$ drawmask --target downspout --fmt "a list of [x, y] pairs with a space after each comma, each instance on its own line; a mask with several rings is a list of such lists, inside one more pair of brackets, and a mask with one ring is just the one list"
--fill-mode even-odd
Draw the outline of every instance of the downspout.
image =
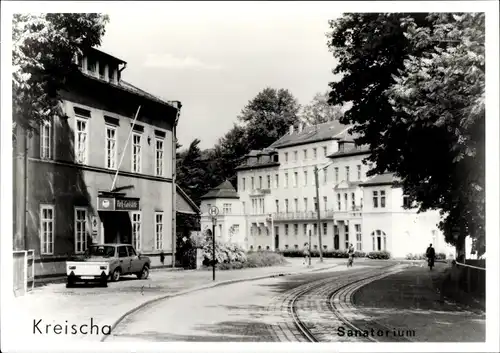
[[28, 160], [29, 140], [31, 133], [27, 128], [24, 128], [24, 140], [25, 144], [24, 149], [24, 173], [25, 171], [24, 180], [24, 208], [24, 233], [23, 231], [24, 250], [28, 250], [29, 246], [28, 245], [28, 218], [29, 220], [28, 213], [29, 213], [28, 208]]
[[176, 186], [176, 142], [177, 144], [176, 134], [177, 126], [180, 115], [181, 103], [177, 101], [174, 103], [177, 110], [174, 124], [173, 128], [172, 145], [172, 268], [176, 267], [175, 266], [176, 260]]

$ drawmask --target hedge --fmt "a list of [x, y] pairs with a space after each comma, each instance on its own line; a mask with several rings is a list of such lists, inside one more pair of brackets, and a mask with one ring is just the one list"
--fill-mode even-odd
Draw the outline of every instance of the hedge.
[[[348, 258], [348, 252], [341, 250], [324, 250], [322, 253], [323, 257], [328, 258]], [[285, 257], [304, 257], [304, 250], [294, 249], [291, 250], [287, 249], [278, 251]], [[311, 257], [319, 257], [319, 250], [310, 250]], [[354, 255], [356, 257], [365, 257], [365, 253], [363, 252], [356, 251]]]
[[367, 257], [370, 259], [390, 259], [391, 257], [391, 256], [390, 252], [386, 251], [374, 251], [369, 253], [368, 253]]
[[287, 263], [286, 259], [280, 254], [275, 252], [269, 251], [259, 251], [255, 252], [248, 252], [246, 256], [246, 260], [243, 262], [238, 261], [226, 263], [220, 263], [216, 265], [216, 268], [220, 270], [229, 270], [247, 268], [252, 268], [267, 267], [279, 265], [283, 265]]
[[[425, 253], [415, 254], [410, 253], [406, 255], [406, 259], [409, 260], [426, 260], [427, 258], [426, 254]], [[445, 253], [439, 253], [437, 254], [436, 255], [436, 260], [446, 260], [446, 258], [447, 258]]]

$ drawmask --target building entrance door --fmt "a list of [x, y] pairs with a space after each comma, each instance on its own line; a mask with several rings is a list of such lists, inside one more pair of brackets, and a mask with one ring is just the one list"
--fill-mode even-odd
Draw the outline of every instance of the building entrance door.
[[279, 248], [279, 227], [277, 226], [275, 226], [275, 249], [278, 250]]
[[111, 243], [116, 243], [131, 244], [132, 240], [132, 227], [130, 219], [128, 212], [108, 211], [99, 211], [99, 215], [101, 219], [103, 225], [104, 231], [104, 243], [110, 244]]

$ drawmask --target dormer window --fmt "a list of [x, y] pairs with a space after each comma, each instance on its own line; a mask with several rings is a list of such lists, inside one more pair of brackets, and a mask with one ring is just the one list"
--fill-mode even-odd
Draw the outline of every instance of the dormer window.
[[273, 157], [273, 161], [276, 162], [278, 162], [278, 156], [276, 153]]
[[344, 152], [344, 142], [340, 142], [342, 143], [339, 143], [339, 152]]
[[97, 61], [94, 59], [90, 57], [87, 57], [87, 69], [88, 73], [96, 73], [97, 67]]
[[105, 65], [100, 65], [99, 68], [99, 78], [103, 80], [105, 80]]

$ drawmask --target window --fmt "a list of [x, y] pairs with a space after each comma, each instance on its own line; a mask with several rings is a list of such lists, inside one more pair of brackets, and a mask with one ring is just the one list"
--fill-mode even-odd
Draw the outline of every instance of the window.
[[288, 199], [285, 199], [285, 212], [289, 213], [287, 212], [289, 212], [289, 208]]
[[155, 212], [155, 241], [156, 249], [158, 250], [162, 250], [163, 248], [163, 212]]
[[306, 237], [308, 235], [307, 232], [307, 224], [303, 224], [303, 233]]
[[156, 163], [155, 168], [156, 172], [156, 176], [163, 176], [164, 174], [164, 162], [163, 164], [164, 157], [164, 140], [162, 139], [155, 139], [155, 151]]
[[350, 181], [350, 170], [349, 166], [347, 166], [345, 167], [346, 175], [346, 181]]
[[232, 205], [230, 203], [226, 203], [224, 204], [223, 205], [223, 214], [231, 214], [232, 212]]
[[207, 204], [207, 211], [208, 213], [211, 207], [211, 204]]
[[341, 208], [341, 197], [340, 193], [337, 193], [337, 210], [339, 210], [340, 212]]
[[373, 208], [378, 208], [378, 191], [374, 191], [372, 192], [373, 196]]
[[87, 213], [87, 209], [82, 207], [75, 207], [75, 219], [74, 217], [75, 223], [74, 231], [75, 239], [75, 253], [81, 253], [85, 251], [87, 247], [87, 220], [88, 216]]
[[409, 196], [403, 196], [403, 207], [410, 207], [411, 204]]
[[295, 212], [298, 212], [299, 210], [298, 200], [296, 197], [294, 200], [294, 208]]
[[275, 188], [278, 188], [279, 186], [279, 174], [275, 174]]
[[253, 248], [253, 245], [250, 245], [250, 250], [253, 250], [254, 246]]
[[140, 173], [142, 168], [141, 162], [142, 150], [142, 136], [139, 134], [133, 133], [132, 138], [132, 172]]
[[244, 200], [242, 203], [243, 214], [246, 214], [246, 204]]
[[253, 191], [255, 189], [254, 178], [255, 177], [251, 177], [251, 187]]
[[284, 187], [287, 188], [288, 188], [288, 173], [285, 173], [285, 183]]
[[328, 177], [328, 173], [327, 169], [324, 169], [323, 172], [323, 183], [326, 184], [327, 182]]
[[386, 250], [386, 235], [382, 230], [377, 230], [371, 233], [372, 239], [372, 243], [373, 251], [381, 251]]
[[[222, 235], [222, 224], [219, 224], [219, 229], [218, 236], [221, 237]], [[260, 227], [259, 229], [259, 236], [260, 234]]]
[[294, 235], [297, 236], [298, 234], [298, 224], [294, 224]]
[[127, 247], [125, 246], [119, 246], [118, 249], [118, 257], [121, 258], [127, 257], [129, 256], [127, 251]]
[[307, 211], [308, 209], [308, 199], [306, 198], [304, 198], [304, 211], [308, 212]]
[[317, 159], [317, 148], [313, 148], [313, 158], [316, 159]]
[[269, 175], [267, 175], [267, 189], [271, 189], [271, 176]]
[[133, 245], [135, 249], [140, 250], [141, 248], [141, 214], [140, 212], [132, 212], [132, 245]]
[[270, 250], [270, 247], [268, 246], [266, 246], [266, 250]]
[[106, 168], [111, 169], [116, 169], [117, 160], [116, 162], [117, 154], [117, 148], [116, 144], [117, 140], [116, 132], [116, 128], [111, 126], [105, 126], [106, 138]]
[[304, 186], [307, 186], [307, 171], [304, 171]]
[[328, 208], [328, 205], [327, 198], [325, 195], [323, 198], [324, 206], [324, 207], [325, 212]]
[[344, 193], [344, 198], [345, 204], [344, 202], [345, 208], [346, 211], [348, 208], [348, 194], [346, 193]]
[[245, 178], [242, 178], [242, 190], [245, 191], [246, 186], [246, 182]]
[[94, 59], [87, 57], [87, 71], [92, 74], [96, 75], [97, 71], [97, 67], [96, 62]]
[[355, 210], [356, 206], [355, 205], [355, 193], [351, 193], [351, 204], [352, 210]]
[[339, 237], [339, 227], [336, 225], [334, 225], [334, 248], [335, 250], [339, 250], [340, 246]]
[[252, 199], [252, 212], [253, 214], [257, 214], [257, 201], [256, 199]]
[[385, 190], [381, 190], [380, 193], [381, 198], [380, 202], [380, 206], [381, 208], [385, 208], [386, 204]]
[[360, 224], [356, 224], [355, 226], [356, 238], [356, 250], [358, 251], [362, 251], [362, 239], [361, 226]]
[[261, 199], [262, 201], [261, 214], [264, 214], [265, 212], [265, 205], [264, 198]]
[[40, 253], [49, 255], [54, 253], [54, 224], [55, 218], [53, 205], [40, 205], [40, 238], [41, 244]]
[[362, 179], [361, 174], [361, 165], [357, 165], [357, 179], [360, 180]]
[[52, 159], [52, 126], [51, 122], [42, 122], [40, 129], [40, 158], [43, 159]]
[[298, 172], [294, 172], [294, 175], [293, 186], [296, 187], [298, 186]]
[[288, 232], [288, 224], [286, 224], [284, 225], [285, 231], [285, 235], [286, 235], [290, 234]]
[[318, 203], [316, 197], [314, 197], [313, 200], [314, 207], [314, 211], [318, 211]]
[[286, 162], [288, 162], [288, 152], [286, 152], [284, 153], [285, 161]]
[[326, 235], [327, 233], [327, 228], [328, 230], [327, 226], [327, 223], [323, 223], [323, 235]]
[[317, 223], [314, 223], [313, 228], [314, 228], [313, 233], [315, 237], [318, 233], [318, 227]]
[[289, 247], [289, 245], [285, 245], [285, 249], [288, 249]]
[[294, 246], [294, 250], [295, 248], [296, 250], [300, 248], [299, 247], [296, 243]]
[[327, 245], [323, 245], [323, 249], [326, 250], [327, 250]]
[[349, 226], [347, 225], [345, 225], [345, 249], [348, 249], [349, 247]]
[[[258, 228], [258, 234], [259, 236], [262, 235], [262, 230], [260, 226], [258, 226], [257, 230]], [[220, 225], [219, 225], [220, 227], [222, 226]]]
[[324, 146], [323, 149], [323, 156], [325, 156], [326, 158], [327, 152], [327, 146]]
[[339, 168], [337, 167], [334, 168], [335, 172], [335, 183], [338, 183], [339, 179]]
[[307, 151], [305, 148], [303, 151], [303, 155], [304, 157], [302, 158], [307, 159]]
[[259, 176], [259, 189], [262, 189], [262, 176]]
[[131, 256], [135, 256], [137, 255], [135, 249], [131, 246], [127, 246], [128, 251], [128, 255]]
[[279, 200], [275, 200], [276, 209], [276, 213], [279, 213]]
[[77, 117], [75, 121], [76, 121], [75, 147], [75, 162], [77, 163], [84, 164], [88, 163], [88, 120]]
[[298, 161], [298, 151], [294, 151], [294, 161]]

